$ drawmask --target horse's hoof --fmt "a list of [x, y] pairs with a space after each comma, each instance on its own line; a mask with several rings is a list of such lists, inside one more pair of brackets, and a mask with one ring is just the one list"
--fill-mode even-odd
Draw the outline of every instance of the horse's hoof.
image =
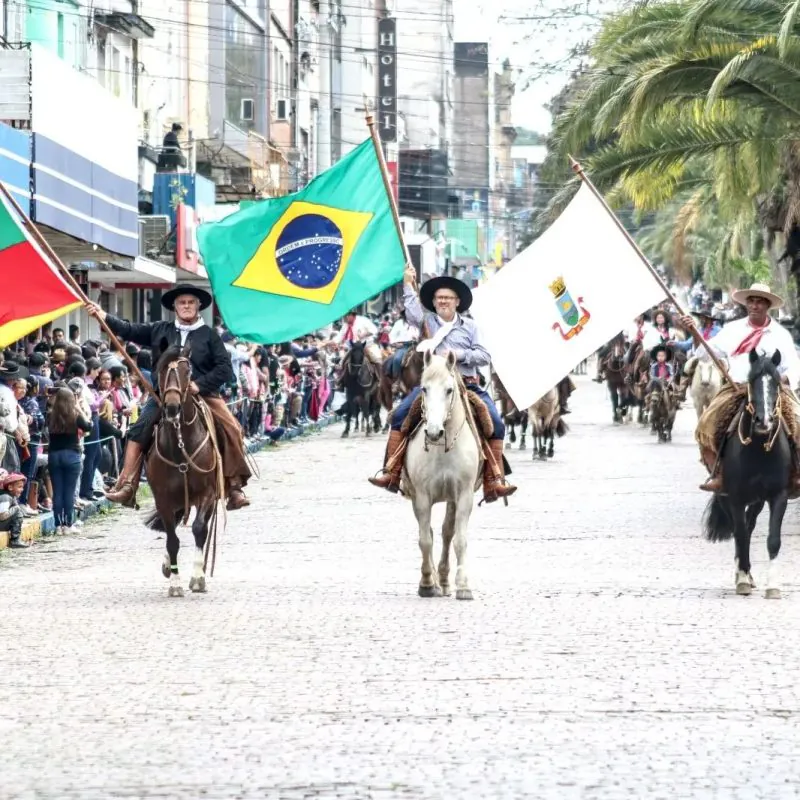
[[452, 591], [449, 585], [447, 584], [442, 584], [441, 586], [441, 590], [442, 596], [448, 597], [452, 596]]
[[427, 598], [441, 597], [441, 588], [434, 586], [422, 586], [420, 585], [418, 589], [418, 593], [420, 597]]
[[349, 432], [347, 431], [343, 431], [341, 435], [341, 438], [348, 438], [349, 436]]
[[179, 586], [170, 586], [168, 592], [168, 597], [172, 598], [173, 597], [183, 597], [184, 593], [183, 588]]
[[505, 449], [507, 450], [511, 450], [512, 448], [512, 443], [510, 442], [506, 442], [505, 445]]
[[749, 581], [745, 581], [737, 583], [736, 588], [736, 595], [747, 596], [751, 595], [752, 591], [752, 587]]
[[519, 450], [521, 451], [525, 451], [526, 449], [526, 445], [525, 443], [521, 443], [519, 446]]
[[197, 578], [191, 577], [189, 584], [189, 588], [192, 592], [197, 593], [207, 593], [205, 577], [201, 577]]
[[458, 589], [456, 592], [456, 599], [459, 600], [469, 600], [469, 601], [473, 600], [473, 595], [471, 589]]
[[765, 599], [781, 599], [781, 590], [778, 588], [768, 588], [765, 592]]

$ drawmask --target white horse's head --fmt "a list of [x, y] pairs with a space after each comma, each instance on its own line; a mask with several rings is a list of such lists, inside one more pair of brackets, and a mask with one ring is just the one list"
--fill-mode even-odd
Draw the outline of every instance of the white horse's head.
[[457, 377], [455, 371], [456, 360], [453, 353], [448, 353], [447, 357], [437, 356], [426, 350], [424, 357], [424, 368], [420, 382], [423, 395], [425, 429], [428, 440], [437, 442], [444, 434], [446, 425], [452, 412], [455, 402], [457, 386]]

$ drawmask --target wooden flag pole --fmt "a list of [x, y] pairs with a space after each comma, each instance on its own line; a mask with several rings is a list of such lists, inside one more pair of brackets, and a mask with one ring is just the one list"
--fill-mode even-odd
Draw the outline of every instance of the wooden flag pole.
[[[661, 288], [681, 316], [687, 316], [674, 295], [630, 234], [607, 203], [605, 199], [586, 174], [578, 161], [569, 156], [571, 167], [598, 200]], [[725, 364], [702, 337], [693, 322], [690, 328], [690, 332], [695, 342], [705, 348], [711, 359], [722, 375], [730, 384], [734, 383]]]
[[[0, 191], [10, 203], [17, 213], [28, 231], [57, 267], [64, 278], [83, 303], [88, 306], [91, 302], [64, 263], [53, 250], [41, 233], [10, 192], [3, 181], [0, 181]], [[96, 318], [99, 324], [108, 335], [111, 342], [120, 352], [133, 373], [137, 375], [143, 386], [156, 401], [161, 406], [161, 401], [150, 382], [146, 379], [133, 359], [128, 355], [123, 345], [103, 319]]]
[[[403, 251], [407, 267], [412, 265], [410, 254], [405, 241], [404, 234], [400, 220], [399, 211], [394, 193], [385, 158], [382, 143], [377, 132], [374, 117], [369, 110], [366, 96], [364, 96], [364, 102], [366, 121], [378, 160], [385, 189], [388, 196], [393, 219]], [[425, 339], [429, 338], [426, 321], [423, 319], [421, 334]], [[418, 291], [415, 279], [413, 288]]]

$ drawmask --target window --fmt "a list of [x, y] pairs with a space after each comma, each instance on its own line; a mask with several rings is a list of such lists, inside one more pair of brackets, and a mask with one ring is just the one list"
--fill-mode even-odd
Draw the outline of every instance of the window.
[[[239, 127], [265, 134], [266, 123], [262, 98], [266, 95], [264, 38], [262, 33], [230, 3], [225, 4], [225, 117]], [[242, 120], [242, 100], [252, 99], [252, 120]]]
[[121, 92], [121, 56], [120, 52], [117, 48], [112, 46], [111, 51], [111, 65], [110, 70], [111, 74], [109, 84], [109, 88], [115, 96], [119, 97]]

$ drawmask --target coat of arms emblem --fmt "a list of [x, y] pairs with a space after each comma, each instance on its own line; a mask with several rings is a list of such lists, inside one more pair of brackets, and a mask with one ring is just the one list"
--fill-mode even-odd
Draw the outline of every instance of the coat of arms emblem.
[[564, 340], [569, 340], [581, 332], [590, 319], [590, 313], [582, 306], [583, 298], [578, 296], [577, 305], [567, 290], [563, 277], [558, 277], [549, 287], [554, 296], [558, 310], [563, 321], [568, 327], [566, 332], [558, 321], [552, 325], [552, 329], [559, 332]]

